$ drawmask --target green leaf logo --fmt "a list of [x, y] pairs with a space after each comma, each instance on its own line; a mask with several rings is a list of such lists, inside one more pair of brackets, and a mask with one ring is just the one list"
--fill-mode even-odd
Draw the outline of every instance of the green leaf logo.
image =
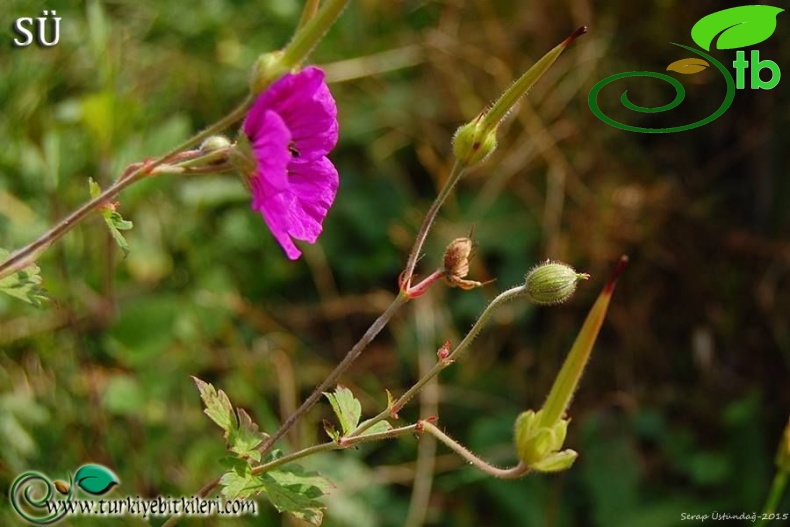
[[88, 464], [80, 467], [77, 471], [74, 477], [75, 484], [84, 491], [93, 495], [101, 495], [105, 494], [115, 485], [119, 484], [120, 482], [115, 474], [104, 466], [92, 464]]
[[714, 39], [719, 36], [715, 46], [719, 49], [736, 49], [756, 45], [768, 39], [776, 29], [776, 18], [783, 9], [772, 6], [760, 5], [747, 5], [718, 11], [704, 17], [695, 24], [691, 31], [691, 36], [695, 43], [702, 48], [709, 51]]
[[673, 62], [667, 67], [667, 71], [674, 71], [683, 74], [694, 74], [702, 71], [711, 65], [706, 61], [699, 58], [686, 58]]

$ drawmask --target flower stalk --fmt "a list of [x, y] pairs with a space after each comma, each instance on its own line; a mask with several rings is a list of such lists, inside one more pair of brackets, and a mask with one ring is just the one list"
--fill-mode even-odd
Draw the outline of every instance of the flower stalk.
[[357, 428], [345, 437], [358, 437], [377, 423], [395, 415], [409, 401], [429, 382], [457, 360], [468, 350], [472, 342], [487, 323], [496, 309], [508, 302], [525, 294], [525, 286], [521, 285], [510, 289], [500, 294], [488, 305], [461, 342], [455, 348], [451, 353], [444, 358], [439, 360], [431, 369], [400, 397], [387, 408], [374, 417], [361, 423]]
[[411, 288], [411, 283], [413, 279], [415, 268], [424, 244], [436, 218], [438, 212], [455, 186], [461, 178], [464, 172], [464, 166], [457, 162], [453, 166], [450, 174], [439, 193], [426, 213], [421, 226], [416, 236], [415, 241], [409, 254], [405, 268], [400, 277], [400, 290], [406, 292]]
[[477, 456], [468, 449], [450, 437], [433, 424], [430, 420], [422, 420], [417, 424], [424, 432], [428, 433], [449, 447], [460, 456], [476, 468], [488, 475], [501, 479], [516, 479], [525, 476], [531, 469], [522, 462], [520, 462], [513, 467], [505, 469], [493, 466]]
[[[326, 0], [323, 5], [304, 25], [299, 28], [291, 41], [284, 50], [279, 62], [285, 70], [283, 72], [299, 67], [335, 22], [350, 0]], [[307, 6], [303, 14], [302, 20], [309, 16]]]

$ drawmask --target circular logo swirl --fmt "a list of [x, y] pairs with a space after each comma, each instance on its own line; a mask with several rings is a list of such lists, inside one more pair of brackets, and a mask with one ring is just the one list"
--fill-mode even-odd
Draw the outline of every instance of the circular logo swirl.
[[[10, 490], [10, 502], [17, 514], [29, 522], [38, 525], [45, 525], [53, 523], [63, 518], [66, 512], [62, 507], [52, 511], [48, 504], [56, 502], [53, 499], [55, 486], [48, 478], [37, 472], [30, 471], [22, 474], [15, 479]], [[36, 515], [31, 514], [31, 509], [40, 513]]]
[[690, 130], [708, 124], [722, 115], [732, 104], [735, 94], [735, 82], [730, 72], [718, 61], [704, 52], [681, 44], [673, 43], [672, 44], [688, 50], [704, 58], [714, 65], [724, 76], [726, 84], [726, 94], [723, 102], [713, 114], [693, 123], [665, 128], [652, 128], [629, 125], [615, 120], [606, 115], [599, 107], [597, 99], [600, 92], [606, 85], [621, 79], [633, 77], [647, 77], [660, 79], [670, 84], [675, 90], [675, 98], [667, 104], [653, 108], [640, 106], [631, 102], [628, 97], [626, 89], [621, 96], [621, 104], [628, 109], [641, 113], [658, 113], [672, 110], [681, 104], [685, 97], [685, 90], [680, 82], [667, 74], [643, 71], [626, 72], [607, 77], [597, 83], [589, 93], [588, 102], [593, 113], [602, 121], [614, 127], [628, 131], [646, 133], [669, 133]]

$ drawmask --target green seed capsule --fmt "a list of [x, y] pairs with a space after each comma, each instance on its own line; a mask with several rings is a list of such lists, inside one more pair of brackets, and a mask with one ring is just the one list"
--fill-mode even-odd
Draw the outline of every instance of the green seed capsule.
[[526, 276], [526, 290], [529, 300], [535, 304], [544, 305], [557, 304], [566, 301], [575, 292], [578, 281], [588, 279], [589, 275], [585, 273], [578, 273], [569, 265], [559, 262], [547, 261], [541, 264], [531, 270]]

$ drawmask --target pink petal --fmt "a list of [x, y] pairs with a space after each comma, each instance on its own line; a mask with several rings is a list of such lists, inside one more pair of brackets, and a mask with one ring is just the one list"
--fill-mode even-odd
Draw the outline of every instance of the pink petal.
[[263, 132], [252, 138], [251, 141], [253, 152], [257, 165], [255, 176], [250, 179], [253, 192], [253, 208], [258, 208], [257, 204], [267, 194], [272, 194], [286, 189], [289, 185], [287, 170], [287, 166], [291, 159], [291, 155], [288, 149], [291, 138], [291, 134], [282, 119], [275, 112], [266, 110], [261, 116], [260, 122]]

